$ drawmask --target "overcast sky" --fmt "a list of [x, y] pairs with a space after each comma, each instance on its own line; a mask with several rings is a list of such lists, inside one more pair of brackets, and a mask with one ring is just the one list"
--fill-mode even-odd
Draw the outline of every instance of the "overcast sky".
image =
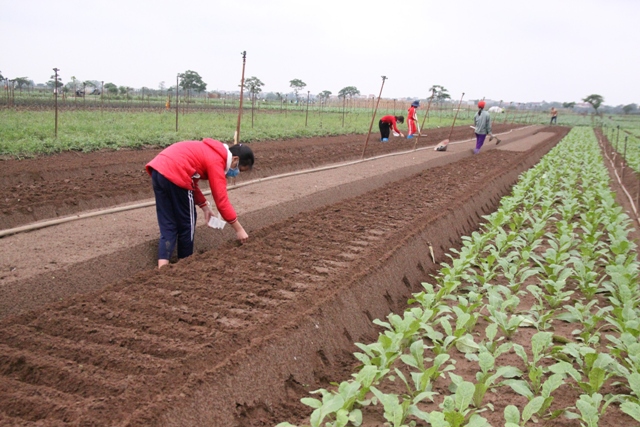
[[189, 69], [199, 73], [210, 90], [237, 90], [241, 78], [243, 50], [247, 52], [245, 77], [257, 76], [264, 84], [263, 92], [290, 92], [289, 80], [301, 78], [313, 95], [327, 89], [335, 94], [346, 86], [356, 86], [363, 95], [378, 95], [384, 74], [387, 78], [382, 96], [386, 98], [428, 97], [431, 85], [444, 85], [454, 100], [483, 98], [513, 102], [577, 102], [591, 94], [602, 94], [606, 105], [640, 103], [640, 71], [639, 38], [640, 0], [421, 0], [179, 0], [0, 0], [0, 71], [6, 78], [27, 77], [37, 83], [46, 83], [56, 66], [65, 84], [74, 76], [78, 79], [112, 82], [119, 86], [158, 88], [161, 81], [168, 87], [175, 84], [176, 75]]

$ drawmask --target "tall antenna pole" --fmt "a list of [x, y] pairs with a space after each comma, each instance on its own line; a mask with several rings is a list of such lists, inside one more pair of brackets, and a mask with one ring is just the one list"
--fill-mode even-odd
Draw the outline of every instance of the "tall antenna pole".
[[452, 134], [458, 114], [462, 100], [465, 94], [464, 92], [463, 92], [459, 102], [458, 105], [458, 107], [455, 114], [448, 138], [449, 139], [451, 138]]
[[178, 74], [176, 78], [176, 100], [175, 104], [176, 108], [176, 132], [178, 132], [178, 126], [179, 106], [179, 80], [180, 74]]
[[243, 104], [243, 99], [244, 79], [246, 59], [246, 51], [241, 52], [243, 60], [242, 73], [240, 89], [240, 97], [238, 117], [237, 122], [237, 126], [234, 138], [234, 145], [237, 144], [240, 139], [240, 132], [241, 120]]
[[363, 150], [362, 154], [362, 158], [364, 158], [365, 153], [368, 143], [370, 135], [375, 118], [377, 110], [380, 100], [385, 81], [387, 78], [386, 76], [382, 76], [382, 85], [380, 91], [373, 113], [369, 129]]
[[54, 93], [55, 115], [55, 138], [57, 138], [58, 128], [58, 73], [59, 69], [57, 68], [53, 68], [54, 72], [55, 72], [54, 79]]
[[414, 150], [416, 150], [419, 139], [421, 135], [422, 129], [424, 129], [424, 124], [429, 113], [431, 103], [435, 96], [435, 88], [432, 88], [432, 94], [429, 100], [425, 114], [423, 118], [422, 124], [420, 128], [421, 129], [416, 138], [416, 140], [414, 144]]

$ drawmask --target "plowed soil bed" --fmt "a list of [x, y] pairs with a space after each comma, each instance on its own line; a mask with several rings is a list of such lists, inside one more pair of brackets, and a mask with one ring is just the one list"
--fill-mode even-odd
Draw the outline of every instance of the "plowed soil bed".
[[[298, 400], [312, 390], [346, 379], [356, 364], [354, 342], [373, 342], [379, 331], [370, 321], [403, 308], [407, 299], [437, 267], [424, 252], [430, 242], [437, 251], [436, 263], [444, 260], [444, 251], [459, 244], [459, 236], [475, 230], [481, 217], [495, 208], [522, 171], [532, 166], [569, 131], [565, 127], [543, 128], [553, 136], [527, 150], [492, 149], [385, 184], [363, 194], [300, 213], [253, 231], [249, 242], [239, 247], [233, 240], [158, 271], [151, 268], [93, 292], [78, 295], [0, 320], [0, 425], [26, 425], [130, 426], [163, 425], [261, 426], [303, 419], [311, 411]], [[148, 178], [141, 168], [158, 150], [89, 154], [69, 153], [44, 159], [2, 162], [2, 229], [95, 207], [152, 197]], [[361, 157], [363, 140], [361, 135], [331, 138], [254, 144], [258, 163], [253, 178]], [[370, 142], [367, 156], [408, 148], [406, 139], [388, 143]], [[432, 145], [448, 136], [448, 129], [421, 138], [420, 144]], [[451, 140], [469, 138], [469, 129], [458, 128]], [[98, 271], [94, 274], [109, 275], [111, 271]]]
[[[53, 156], [30, 159], [0, 161], [0, 230], [17, 226], [34, 221], [72, 214], [89, 209], [110, 207], [114, 205], [154, 197], [149, 178], [143, 167], [161, 150], [151, 148], [144, 150], [127, 150], [89, 153], [67, 152]], [[362, 158], [365, 139], [364, 135], [346, 135], [334, 137], [301, 139], [271, 142], [260, 142], [251, 144], [258, 161], [251, 175], [241, 174], [238, 180], [259, 178], [312, 167]], [[373, 134], [370, 139], [365, 153], [367, 158], [414, 147], [416, 141], [393, 137], [388, 144], [378, 143], [378, 135]], [[429, 130], [427, 136], [419, 139], [418, 148], [432, 145], [448, 137], [451, 128]], [[453, 129], [451, 141], [467, 139], [474, 135], [467, 126]], [[494, 125], [494, 132], [502, 132], [519, 126], [507, 124]]]

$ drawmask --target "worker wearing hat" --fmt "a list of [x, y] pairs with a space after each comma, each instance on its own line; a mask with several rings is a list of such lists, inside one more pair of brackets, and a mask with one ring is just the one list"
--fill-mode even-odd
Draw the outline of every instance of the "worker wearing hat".
[[476, 146], [473, 152], [474, 154], [478, 154], [480, 150], [484, 143], [486, 136], [491, 133], [491, 121], [490, 114], [484, 110], [485, 106], [485, 101], [479, 101], [477, 105], [478, 107], [478, 111], [474, 118], [476, 141]]
[[415, 100], [411, 105], [408, 110], [408, 126], [407, 139], [411, 139], [415, 135], [419, 134], [418, 122], [416, 109], [419, 107], [419, 100]]

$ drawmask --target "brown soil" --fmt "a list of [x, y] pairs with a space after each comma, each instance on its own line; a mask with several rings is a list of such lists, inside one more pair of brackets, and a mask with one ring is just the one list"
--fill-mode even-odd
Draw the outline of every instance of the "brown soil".
[[[451, 146], [445, 154], [430, 150], [368, 162], [319, 175], [300, 175], [272, 187], [248, 186], [241, 194], [255, 209], [238, 209], [252, 236], [249, 242], [239, 247], [228, 233], [199, 247], [199, 254], [158, 271], [153, 269], [153, 235], [139, 237], [143, 243], [126, 243], [118, 255], [104, 254], [90, 242], [129, 225], [104, 217], [99, 227], [72, 224], [73, 230], [53, 226], [49, 234], [35, 232], [0, 238], [8, 259], [13, 247], [12, 265], [1, 262], [0, 345], [0, 425], [31, 425], [64, 426], [163, 425], [266, 426], [285, 420], [296, 422], [308, 417], [309, 409], [298, 401], [310, 391], [347, 378], [355, 364], [353, 343], [374, 341], [379, 331], [370, 321], [403, 309], [410, 295], [446, 259], [444, 253], [477, 227], [482, 215], [491, 212], [524, 170], [532, 166], [568, 132], [567, 127], [535, 128], [519, 136], [505, 136], [499, 149], [489, 142], [478, 157], [469, 154], [472, 142]], [[2, 173], [2, 230], [30, 222], [151, 197], [149, 180], [141, 168], [158, 150], [73, 154], [2, 163]], [[259, 164], [251, 179], [362, 157], [363, 136], [340, 137], [252, 144]], [[67, 258], [87, 254], [72, 263], [51, 265], [45, 273], [20, 271], [67, 248], [60, 248], [61, 235], [74, 233], [73, 248]], [[399, 139], [386, 144], [369, 141], [367, 157], [414, 147]], [[447, 137], [448, 129], [421, 138], [419, 146], [430, 146]], [[452, 141], [469, 138], [469, 128], [457, 128]], [[140, 218], [128, 217], [133, 226], [124, 234], [135, 234]], [[436, 265], [427, 254], [429, 243], [436, 249]], [[309, 193], [309, 186], [328, 184], [325, 190]], [[39, 247], [39, 253], [22, 253], [21, 247]], [[295, 196], [280, 202], [281, 192]], [[349, 173], [349, 182], [339, 180]]]
[[[15, 227], [35, 221], [69, 215], [90, 209], [110, 207], [117, 204], [153, 198], [149, 176], [143, 168], [161, 149], [155, 149], [94, 152], [90, 153], [68, 152], [59, 155], [29, 159], [0, 161], [0, 230]], [[259, 142], [250, 144], [256, 156], [256, 166], [250, 175], [241, 174], [237, 181], [253, 179], [350, 160], [362, 158], [366, 135], [345, 135], [334, 137], [300, 139], [271, 142]], [[415, 140], [391, 138], [389, 144], [378, 143], [378, 134], [373, 134], [368, 141], [365, 157], [372, 157], [383, 154], [413, 148]], [[432, 145], [448, 137], [451, 128], [429, 130], [427, 136], [419, 139], [418, 148]], [[451, 140], [462, 140], [474, 136], [468, 127], [454, 128]], [[496, 134], [519, 126], [509, 124], [494, 125]]]

